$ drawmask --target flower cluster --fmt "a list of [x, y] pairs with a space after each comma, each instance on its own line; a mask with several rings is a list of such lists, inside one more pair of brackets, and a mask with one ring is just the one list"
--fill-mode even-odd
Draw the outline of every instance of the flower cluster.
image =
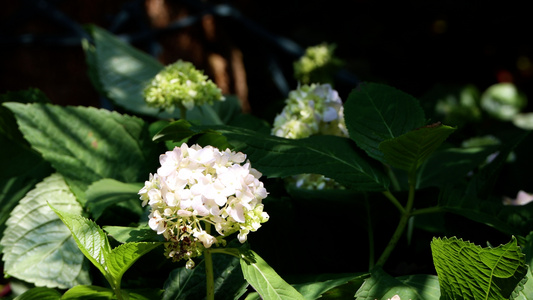
[[[328, 84], [317, 85], [316, 83], [311, 85], [302, 85], [297, 89], [290, 92], [286, 104], [281, 113], [277, 115], [274, 121], [274, 125], [271, 133], [277, 136], [292, 139], [306, 138], [312, 135], [332, 135], [348, 137], [348, 132], [344, 120], [344, 113], [343, 104], [337, 92]], [[314, 190], [328, 188], [343, 188], [338, 183], [322, 175], [316, 174], [301, 174], [288, 179], [299, 188], [310, 189]]]
[[317, 134], [322, 134], [342, 136], [348, 136], [347, 130], [344, 121], [344, 114], [342, 102], [337, 92], [328, 84], [317, 85], [316, 83], [309, 85], [302, 85], [289, 93], [289, 97], [285, 101], [285, 106], [280, 114], [277, 115], [274, 121], [274, 126], [272, 130], [272, 134], [278, 136], [291, 139], [305, 138]]
[[329, 45], [324, 43], [324, 44], [319, 45], [307, 48], [304, 55], [299, 60], [294, 63], [294, 77], [300, 82], [306, 84], [314, 82], [320, 82], [325, 83], [333, 81], [331, 74], [343, 64], [341, 60], [334, 56], [333, 53], [336, 47], [335, 45]]
[[225, 99], [222, 95], [221, 90], [201, 71], [196, 69], [192, 63], [180, 60], [167, 66], [156, 75], [144, 90], [144, 96], [145, 100], [149, 106], [156, 107], [163, 109], [173, 109], [176, 105], [181, 109], [191, 110], [195, 105], [199, 106], [207, 103], [211, 104], [215, 101], [222, 101]]
[[[255, 231], [270, 217], [263, 210], [262, 200], [268, 195], [260, 179], [261, 173], [251, 167], [249, 162], [245, 162], [246, 154], [233, 152], [227, 149], [223, 152], [211, 146], [202, 147], [195, 145], [189, 147], [185, 143], [160, 156], [160, 167], [155, 174], [150, 174], [149, 179], [139, 193], [143, 206], [149, 205], [152, 209], [149, 218], [149, 226], [168, 241], [165, 245], [165, 254], [175, 261], [187, 259], [187, 267], [191, 268], [194, 264], [191, 258], [201, 255], [204, 249], [212, 246], [225, 243], [224, 237], [237, 232], [239, 241], [244, 244], [249, 232]], [[214, 237], [210, 231], [212, 225], [219, 235]]]

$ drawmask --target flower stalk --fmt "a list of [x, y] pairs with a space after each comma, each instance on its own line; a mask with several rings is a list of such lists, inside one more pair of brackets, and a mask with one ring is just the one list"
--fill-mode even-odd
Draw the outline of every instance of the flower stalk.
[[401, 208], [400, 210], [402, 213], [400, 220], [396, 229], [387, 246], [375, 265], [382, 267], [388, 259], [390, 255], [396, 246], [404, 231], [407, 225], [410, 218], [411, 218], [415, 195], [416, 179], [415, 174], [410, 174], [409, 179], [409, 187], [408, 200], [406, 206], [402, 207], [394, 196], [389, 192], [383, 192], [391, 201], [394, 205]]

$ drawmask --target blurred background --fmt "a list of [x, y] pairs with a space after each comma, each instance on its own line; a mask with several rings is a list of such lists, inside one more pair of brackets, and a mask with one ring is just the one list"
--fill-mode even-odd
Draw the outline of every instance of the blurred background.
[[87, 24], [95, 24], [108, 30], [166, 64], [182, 59], [190, 61], [209, 75], [225, 92], [239, 96], [244, 110], [271, 120], [289, 91], [298, 85], [293, 76], [293, 62], [301, 56], [305, 48], [325, 42], [336, 45], [335, 55], [344, 61], [344, 68], [337, 74], [335, 86], [343, 100], [360, 80], [386, 83], [420, 98], [437, 84], [454, 85], [473, 84], [481, 90], [497, 82], [511, 82], [528, 95], [532, 94], [533, 48], [531, 41], [533, 20], [523, 3], [508, 1], [490, 5], [476, 1], [424, 1], [310, 0], [306, 1], [286, 0], [257, 1], [245, 0], [223, 1], [177, 0], [75, 0], [20, 0], [3, 2], [0, 12], [0, 93], [33, 87], [41, 89], [55, 103], [65, 105], [82, 105], [101, 106], [102, 100], [89, 81], [81, 40], [88, 37], [83, 26]]

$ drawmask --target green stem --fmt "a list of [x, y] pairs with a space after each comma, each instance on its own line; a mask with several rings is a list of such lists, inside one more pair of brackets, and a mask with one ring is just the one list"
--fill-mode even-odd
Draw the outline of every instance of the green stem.
[[182, 105], [178, 105], [178, 106], [180, 110], [180, 119], [185, 120], [186, 120], [187, 109]]
[[392, 193], [389, 190], [381, 192], [387, 197], [392, 203], [393, 204], [399, 209], [402, 214], [405, 214], [405, 209]]
[[410, 217], [412, 216], [411, 213], [414, 201], [415, 189], [416, 184], [416, 180], [410, 180], [409, 185], [409, 192], [408, 199], [406, 207], [401, 209], [402, 213], [399, 223], [388, 244], [384, 251], [378, 260], [376, 265], [382, 267], [388, 259], [404, 232], [406, 226]]
[[368, 200], [368, 194], [365, 193], [365, 205], [367, 216], [368, 235], [369, 249], [369, 269], [372, 269], [374, 265], [375, 261], [374, 252], [374, 236], [372, 222], [371, 223], [370, 206]]
[[390, 166], [386, 165], [385, 167], [389, 178], [391, 180], [391, 184], [394, 190], [396, 191], [400, 191], [401, 189], [400, 185], [395, 173], [394, 172]]
[[[207, 294], [206, 299], [209, 300], [214, 300], [214, 276], [213, 265], [212, 254], [210, 249], [205, 249], [204, 252], [204, 259], [206, 274], [206, 288]], [[209, 235], [211, 225], [210, 223], [205, 222], [205, 230]]]
[[435, 207], [431, 207], [414, 210], [411, 214], [412, 216], [419, 215], [435, 213], [444, 212], [444, 211], [445, 210], [438, 206], [433, 206]]

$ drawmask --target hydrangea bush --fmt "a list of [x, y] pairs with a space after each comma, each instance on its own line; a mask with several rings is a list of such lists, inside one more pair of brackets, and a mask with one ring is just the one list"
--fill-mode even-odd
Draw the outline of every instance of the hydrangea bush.
[[[533, 294], [532, 263], [533, 244], [531, 192], [529, 171], [531, 138], [525, 97], [508, 89], [470, 93], [472, 86], [422, 101], [385, 83], [360, 82], [343, 99], [329, 81], [301, 82], [284, 98], [286, 106], [269, 122], [254, 115], [243, 115], [235, 98], [222, 94], [211, 82], [189, 63], [180, 62], [167, 68], [103, 30], [91, 26], [93, 41], [84, 43], [89, 69], [99, 91], [127, 114], [104, 109], [55, 105], [41, 92], [34, 89], [4, 94], [0, 111], [3, 170], [9, 175], [2, 175], [0, 221], [3, 269], [15, 299], [336, 299], [530, 299]], [[179, 107], [181, 119], [153, 109], [153, 105], [162, 110]], [[503, 104], [512, 106], [503, 118], [493, 110]], [[318, 55], [307, 55], [311, 65], [322, 65]], [[303, 188], [298, 195], [285, 181]], [[133, 65], [108, 64], [118, 58]], [[474, 118], [459, 112], [464, 108], [476, 113]], [[142, 71], [132, 74], [123, 71], [133, 66]]]

